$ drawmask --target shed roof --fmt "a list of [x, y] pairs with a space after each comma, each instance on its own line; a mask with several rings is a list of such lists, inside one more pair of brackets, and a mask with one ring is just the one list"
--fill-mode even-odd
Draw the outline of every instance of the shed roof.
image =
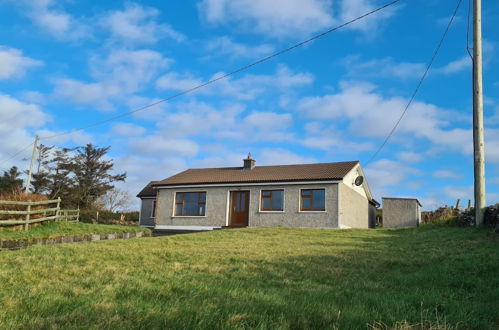
[[360, 161], [347, 161], [345, 162], [287, 165], [261, 166], [256, 166], [252, 169], [243, 169], [243, 167], [210, 168], [198, 169], [189, 169], [161, 181], [153, 183], [152, 186], [169, 186], [198, 184], [251, 183], [276, 182], [288, 182], [340, 180], [357, 165]]
[[409, 198], [393, 197], [382, 197], [382, 200], [388, 199], [391, 200], [408, 200], [417, 202], [417, 203], [421, 208], [422, 206], [422, 204], [420, 203], [418, 199], [414, 198]]

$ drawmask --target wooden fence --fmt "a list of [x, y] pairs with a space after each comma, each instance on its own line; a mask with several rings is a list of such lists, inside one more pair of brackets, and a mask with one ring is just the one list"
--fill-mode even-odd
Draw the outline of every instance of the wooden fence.
[[79, 216], [80, 210], [78, 209], [68, 209], [66, 210], [60, 210], [58, 219], [56, 221], [79, 222]]
[[8, 201], [0, 200], [0, 217], [2, 218], [6, 215], [10, 218], [6, 220], [0, 219], [0, 226], [11, 225], [24, 225], [24, 230], [28, 230], [30, 224], [35, 223], [53, 220], [56, 221], [79, 221], [79, 210], [61, 210], [60, 207], [61, 199], [59, 198], [55, 200], [39, 201], [34, 202], [30, 201]]

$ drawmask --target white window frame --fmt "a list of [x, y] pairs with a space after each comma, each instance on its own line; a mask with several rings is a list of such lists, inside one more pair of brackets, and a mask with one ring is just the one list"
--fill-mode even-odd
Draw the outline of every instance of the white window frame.
[[[299, 201], [299, 207], [298, 212], [301, 213], [327, 213], [327, 189], [324, 187], [312, 187], [308, 188], [300, 188], [299, 191], [299, 197], [298, 195]], [[302, 210], [302, 190], [322, 190], [320, 189], [324, 190], [324, 210]]]

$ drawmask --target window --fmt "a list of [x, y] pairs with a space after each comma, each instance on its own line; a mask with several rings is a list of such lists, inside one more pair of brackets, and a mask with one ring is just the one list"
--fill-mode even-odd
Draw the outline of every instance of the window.
[[283, 211], [284, 194], [284, 190], [262, 190], [261, 193], [261, 210], [264, 211]]
[[204, 216], [206, 207], [206, 192], [177, 192], [175, 200], [175, 216]]
[[155, 200], [154, 199], [152, 203], [151, 218], [154, 218], [156, 213], [156, 205], [157, 201]]
[[301, 211], [325, 211], [325, 189], [305, 189], [301, 191]]

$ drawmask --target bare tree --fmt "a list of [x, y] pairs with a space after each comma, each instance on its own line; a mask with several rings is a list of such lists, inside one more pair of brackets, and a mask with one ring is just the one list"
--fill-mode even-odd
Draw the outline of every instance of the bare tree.
[[132, 197], [129, 192], [118, 188], [114, 188], [108, 191], [102, 196], [98, 198], [95, 204], [98, 209], [103, 210], [115, 212], [119, 211], [124, 212], [130, 211], [130, 207], [132, 202]]

